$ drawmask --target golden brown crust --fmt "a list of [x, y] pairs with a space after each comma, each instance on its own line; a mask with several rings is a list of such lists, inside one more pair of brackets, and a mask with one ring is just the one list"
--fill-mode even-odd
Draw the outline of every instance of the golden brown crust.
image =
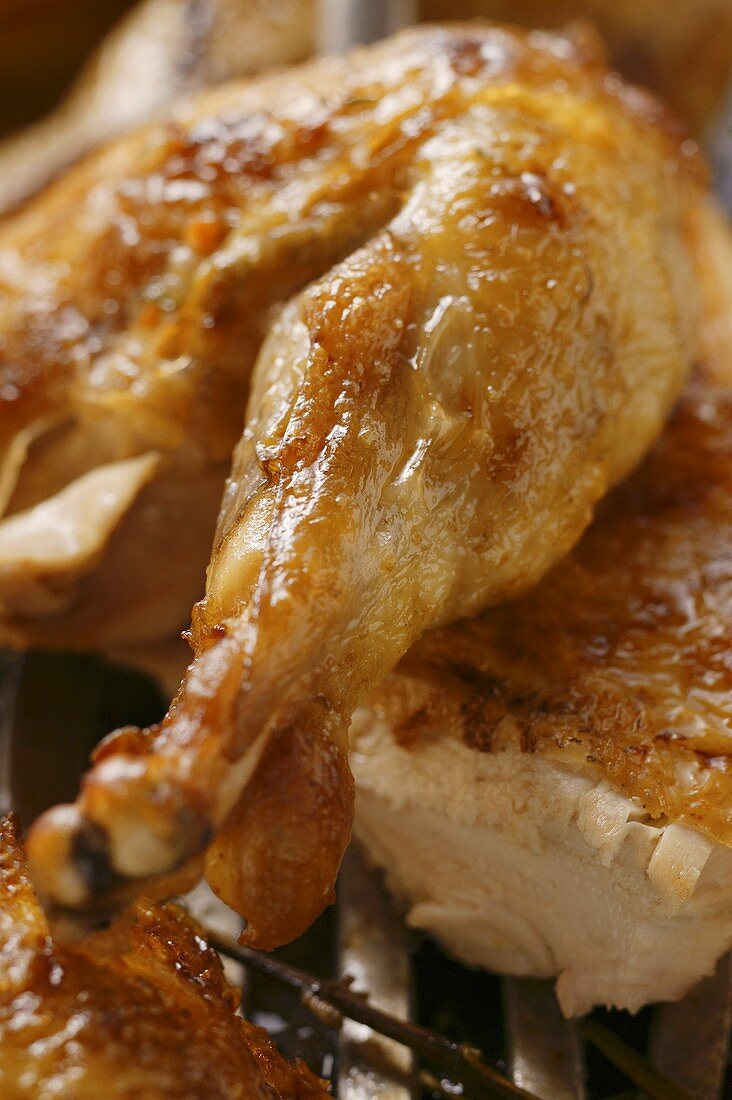
[[[4, 132], [39, 113], [32, 108], [37, 97], [44, 110], [53, 104], [114, 17], [131, 8], [128, 15], [115, 24], [89, 59], [68, 95], [50, 115], [0, 142], [0, 217], [18, 209], [33, 195], [99, 145], [159, 116], [177, 99], [200, 88], [302, 60], [312, 54], [315, 35], [315, 0], [141, 0], [108, 0], [101, 7], [96, 0], [47, 0], [43, 5], [17, 0], [19, 8], [41, 9], [0, 21], [0, 50], [8, 61], [0, 87], [5, 101], [21, 82], [25, 92], [21, 102], [2, 104], [0, 120]], [[60, 72], [47, 72], [48, 54], [67, 71], [60, 82]], [[55, 87], [49, 99], [48, 79]]]
[[270, 950], [292, 938], [292, 928], [310, 925], [327, 905], [335, 901], [334, 885], [342, 855], [349, 842], [352, 822], [353, 782], [346, 758], [320, 729], [297, 725], [283, 729], [269, 744], [253, 776], [245, 799], [241, 798], [206, 852], [205, 875], [213, 890], [225, 897], [235, 897], [248, 918], [243, 940], [255, 943], [259, 949]]
[[[344, 63], [331, 59], [286, 75], [209, 91], [171, 120], [145, 129], [85, 162], [33, 204], [27, 213], [5, 224], [0, 241], [4, 253], [2, 378], [3, 437], [45, 409], [72, 398], [83, 407], [128, 390], [135, 379], [161, 418], [159, 445], [194, 438], [209, 452], [226, 458], [238, 434], [248, 359], [258, 347], [266, 320], [261, 312], [324, 269], [396, 208], [397, 195], [386, 196], [368, 216], [374, 190], [395, 187], [394, 173], [443, 119], [459, 114], [474, 98], [471, 79], [486, 87], [515, 81], [549, 94], [557, 81], [571, 79], [576, 96], [615, 98], [636, 125], [666, 132], [683, 168], [704, 172], [697, 149], [657, 100], [609, 75], [600, 61], [570, 39], [538, 34], [526, 37], [467, 25], [414, 31]], [[288, 188], [294, 193], [289, 219], [305, 220], [324, 201], [341, 205], [340, 220], [356, 220], [332, 240], [330, 222], [294, 238], [291, 249], [248, 258], [245, 248], [247, 231], [266, 228], [246, 221], [251, 212], [273, 227], [284, 224], [274, 196]], [[171, 383], [165, 383], [165, 401], [150, 394], [162, 357], [174, 361], [181, 352], [191, 357], [193, 372], [206, 380], [203, 401], [170, 407]], [[376, 125], [368, 106], [391, 91], [402, 94], [404, 106]], [[238, 240], [245, 253], [235, 270], [231, 248]], [[302, 189], [294, 188], [293, 172], [304, 176]], [[403, 83], [411, 79], [416, 87], [408, 97]], [[315, 192], [306, 183], [313, 163]], [[362, 173], [353, 164], [367, 155]]]
[[[154, 451], [161, 459], [156, 476], [129, 508], [102, 552], [71, 576], [62, 562], [33, 579], [44, 589], [63, 594], [63, 613], [38, 616], [34, 603], [10, 600], [0, 610], [0, 635], [7, 643], [82, 648], [150, 644], [185, 627], [191, 604], [200, 596], [213, 522], [231, 450], [241, 430], [251, 369], [275, 307], [374, 233], [401, 205], [417, 148], [480, 99], [475, 86], [490, 90], [515, 81], [548, 98], [557, 82], [570, 80], [576, 96], [649, 131], [649, 141], [666, 134], [669, 171], [703, 174], [699, 155], [657, 101], [614, 80], [581, 41], [540, 35], [522, 37], [494, 29], [457, 26], [416, 30], [348, 61], [322, 61], [290, 74], [210, 91], [165, 122], [148, 127], [85, 161], [0, 230], [0, 463], [12, 492], [5, 513], [25, 512], [92, 468]], [[12, 454], [24, 431], [31, 434], [25, 461]], [[391, 95], [395, 102], [380, 118], [372, 108]], [[186, 515], [187, 539], [174, 539]]]
[[92, 936], [79, 946], [62, 946], [54, 942], [27, 875], [18, 831], [12, 819], [0, 820], [0, 1091], [5, 1100], [62, 1095], [82, 1100], [102, 1097], [183, 1100], [310, 1100], [327, 1095], [323, 1085], [304, 1068], [286, 1064], [264, 1032], [234, 1015], [236, 997], [225, 979], [222, 964], [181, 910], [140, 901], [109, 930]]

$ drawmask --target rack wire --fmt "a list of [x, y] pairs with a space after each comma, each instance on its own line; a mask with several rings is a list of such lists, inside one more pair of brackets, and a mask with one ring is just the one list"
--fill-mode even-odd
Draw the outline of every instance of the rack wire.
[[[651, 1100], [713, 1100], [724, 1097], [732, 1011], [732, 966], [725, 959], [715, 977], [699, 984], [682, 1003], [648, 1009], [637, 1015], [597, 1012], [581, 1022], [563, 1020], [550, 982], [496, 977], [466, 969], [445, 957], [432, 941], [407, 930], [375, 875], [368, 871], [356, 850], [350, 851], [338, 883], [338, 903], [299, 942], [270, 956], [237, 945], [240, 920], [202, 887], [186, 898], [193, 915], [207, 928], [211, 943], [230, 961], [229, 977], [242, 985], [244, 1012], [268, 1029], [288, 1057], [304, 1057], [315, 1071], [330, 1080], [339, 1100], [423, 1100], [448, 1096], [550, 1100], [629, 1100], [643, 1095]], [[131, 718], [144, 725], [157, 720], [164, 705], [149, 680], [91, 657], [36, 653], [23, 657], [0, 657], [0, 781], [6, 809], [11, 803], [26, 825], [49, 803], [72, 796], [89, 751], [105, 731]]]

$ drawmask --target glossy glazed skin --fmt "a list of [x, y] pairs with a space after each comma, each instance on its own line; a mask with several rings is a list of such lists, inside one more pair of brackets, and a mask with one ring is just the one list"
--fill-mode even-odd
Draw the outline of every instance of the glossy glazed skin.
[[327, 1096], [324, 1086], [303, 1067], [289, 1065], [275, 1049], [264, 1032], [234, 1015], [236, 995], [227, 985], [219, 956], [205, 944], [181, 909], [140, 901], [107, 932], [94, 934], [78, 946], [61, 946], [52, 939], [49, 926], [29, 881], [20, 839], [13, 820], [0, 819], [0, 1092], [5, 1100], [37, 1100], [41, 1097], [62, 1096], [71, 1100], [98, 1100], [103, 1097], [155, 1100], [312, 1100]]
[[[206, 874], [214, 889], [247, 918], [249, 939], [268, 947], [300, 933], [329, 899], [352, 819], [352, 783], [345, 757], [351, 712], [423, 632], [528, 589], [576, 543], [604, 492], [635, 465], [656, 437], [692, 363], [696, 314], [692, 246], [700, 193], [698, 161], [652, 100], [621, 85], [584, 46], [569, 39], [483, 27], [417, 30], [348, 60], [312, 69], [281, 96], [313, 111], [314, 156], [301, 160], [292, 185], [296, 196], [326, 174], [353, 192], [360, 183], [359, 229], [370, 223], [367, 243], [293, 299], [274, 324], [258, 360], [245, 433], [236, 451], [203, 601], [195, 611], [191, 636], [195, 659], [164, 723], [150, 732], [123, 730], [102, 745], [76, 806], [53, 810], [35, 825], [30, 847], [39, 884], [54, 901], [78, 907], [107, 901], [139, 889], [170, 889], [171, 876], [207, 847]], [[347, 204], [326, 204], [321, 190], [320, 245], [343, 224]], [[331, 95], [327, 112], [303, 92], [319, 72]]]
[[600, 775], [638, 801], [651, 818], [683, 822], [732, 847], [732, 235], [722, 216], [711, 213], [702, 236], [701, 268], [705, 275], [705, 350], [661, 440], [641, 467], [603, 502], [596, 520], [572, 553], [523, 598], [424, 637], [369, 699], [375, 715], [387, 719], [401, 744], [412, 745], [425, 737], [457, 737], [481, 752], [501, 751], [501, 730], [519, 728], [521, 748]]
[[[0, 143], [0, 215], [16, 208], [93, 147], [150, 118], [174, 98], [206, 85], [304, 59], [315, 51], [318, 4], [309, 0], [142, 0], [109, 36], [87, 64], [67, 99], [49, 117]], [[726, 0], [422, 0], [414, 6], [419, 20], [484, 18], [543, 28], [560, 28], [575, 19], [591, 20], [603, 36], [613, 66], [625, 76], [661, 94], [697, 134], [705, 131], [720, 109], [732, 69], [732, 9]], [[61, 2], [71, 20], [79, 6], [85, 19], [84, 5]], [[26, 54], [32, 47], [33, 19], [28, 19]], [[54, 8], [50, 2], [25, 7]]]

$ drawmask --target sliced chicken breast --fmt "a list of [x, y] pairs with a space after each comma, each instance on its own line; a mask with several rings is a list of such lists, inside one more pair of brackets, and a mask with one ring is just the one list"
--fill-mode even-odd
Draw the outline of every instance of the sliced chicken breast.
[[432, 931], [460, 959], [508, 973], [557, 976], [557, 992], [565, 1013], [580, 1014], [598, 1003], [636, 1010], [649, 1001], [678, 998], [732, 946], [732, 244], [723, 218], [710, 210], [700, 240], [706, 303], [706, 346], [702, 361], [659, 445], [643, 466], [611, 495], [578, 547], [526, 597], [424, 638], [358, 713], [352, 728], [351, 760], [357, 786], [356, 831], [373, 862], [383, 867], [412, 924]]

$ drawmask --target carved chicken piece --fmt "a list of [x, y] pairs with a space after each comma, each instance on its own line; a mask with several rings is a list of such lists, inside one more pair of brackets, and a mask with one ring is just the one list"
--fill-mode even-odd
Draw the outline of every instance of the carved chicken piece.
[[397, 898], [408, 907], [410, 922], [435, 934], [461, 959], [507, 972], [558, 978], [557, 990], [564, 1012], [580, 1015], [599, 1003], [636, 1011], [649, 1001], [679, 998], [732, 947], [732, 276], [732, 235], [722, 216], [708, 213], [700, 258], [705, 294], [705, 344], [700, 363], [656, 448], [642, 466], [605, 500], [595, 521], [573, 552], [524, 598], [425, 636], [374, 692], [352, 722], [352, 760], [357, 790], [356, 832], [374, 863], [385, 868]]
[[236, 996], [227, 985], [219, 957], [205, 943], [181, 909], [140, 901], [107, 931], [90, 935], [82, 944], [66, 947], [55, 942], [28, 878], [22, 846], [13, 819], [0, 820], [0, 1092], [5, 1100], [31, 1100], [43, 1096], [64, 1096], [92, 1100], [102, 1097], [177, 1100], [227, 1098], [236, 1100], [309, 1100], [327, 1095], [325, 1088], [305, 1067], [288, 1064], [275, 1049], [264, 1032], [234, 1015]]
[[205, 872], [216, 891], [249, 919], [249, 938], [268, 946], [298, 934], [327, 902], [349, 832], [352, 794], [345, 752], [352, 710], [423, 632], [525, 590], [573, 546], [605, 491], [634, 466], [655, 439], [693, 361], [696, 291], [690, 248], [699, 194], [689, 143], [678, 144], [657, 106], [621, 84], [568, 39], [474, 27], [416, 31], [345, 63], [328, 118], [334, 128], [346, 104], [372, 119], [399, 118], [399, 133], [417, 134], [397, 213], [362, 247], [288, 304], [264, 345], [256, 370], [246, 430], [234, 458], [203, 602], [195, 611], [192, 633], [195, 659], [164, 723], [149, 732], [122, 731], [102, 746], [76, 805], [49, 812], [35, 827], [30, 846], [41, 887], [57, 902], [79, 907], [153, 885], [209, 846]]

